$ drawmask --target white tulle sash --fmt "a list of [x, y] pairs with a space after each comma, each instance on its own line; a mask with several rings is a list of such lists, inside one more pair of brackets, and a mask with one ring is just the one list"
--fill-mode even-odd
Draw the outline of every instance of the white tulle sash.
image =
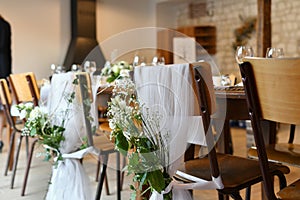
[[49, 185], [48, 192], [45, 200], [61, 200], [65, 199], [80, 200], [89, 200], [93, 199], [92, 194], [92, 190], [89, 179], [82, 165], [79, 160], [89, 153], [93, 154], [98, 155], [98, 150], [93, 147], [88, 147], [88, 148], [71, 153], [62, 155], [63, 160], [58, 162], [57, 166], [53, 166], [51, 181]]
[[189, 183], [182, 183], [175, 180], [172, 181], [161, 194], [155, 191], [151, 194], [150, 200], [163, 200], [163, 195], [168, 193], [172, 190], [172, 200], [191, 200], [193, 199], [189, 191], [187, 190], [203, 189], [201, 190], [214, 189], [221, 189], [224, 187], [220, 176], [216, 178], [212, 177], [212, 181], [208, 181], [201, 179], [192, 176], [179, 171], [177, 171], [177, 174], [188, 179], [196, 181], [197, 182]]

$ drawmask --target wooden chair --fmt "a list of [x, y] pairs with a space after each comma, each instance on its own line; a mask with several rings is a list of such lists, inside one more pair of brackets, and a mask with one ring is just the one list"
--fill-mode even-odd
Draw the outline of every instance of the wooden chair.
[[11, 116], [10, 112], [12, 103], [12, 99], [6, 79], [0, 79], [0, 96], [1, 104], [2, 104], [4, 108], [3, 110], [5, 117], [10, 129], [11, 134], [10, 139], [10, 143], [8, 149], [8, 153], [7, 162], [6, 162], [4, 175], [7, 176], [8, 170], [12, 160], [11, 160], [13, 157], [13, 145], [15, 138], [16, 133], [21, 133], [21, 130], [17, 128], [15, 121], [15, 119]]
[[[9, 77], [9, 81], [16, 103], [18, 104], [22, 102], [33, 102], [36, 107], [38, 105], [39, 97], [39, 92], [36, 80], [34, 73], [30, 72], [27, 73], [13, 74], [12, 73]], [[29, 138], [31, 137], [25, 136], [26, 141], [26, 146], [27, 162], [23, 184], [21, 194], [21, 196], [24, 196], [28, 178], [30, 168], [34, 149], [35, 145], [38, 140], [34, 137], [29, 150]], [[24, 135], [20, 135], [18, 141], [14, 159], [13, 172], [11, 183], [11, 188], [15, 187], [14, 186], [15, 175], [16, 173], [19, 155], [21, 147], [23, 136]]]
[[[202, 64], [192, 65], [194, 76], [196, 83], [196, 88], [204, 129], [206, 135], [207, 147], [209, 151], [208, 155], [202, 158], [194, 158], [194, 153], [190, 153], [194, 147], [191, 145], [186, 153], [186, 160], [178, 170], [192, 176], [205, 180], [210, 181], [214, 178], [221, 177], [224, 187], [216, 190], [218, 191], [218, 196], [220, 200], [224, 199], [224, 195], [228, 195], [237, 200], [242, 199], [240, 195], [240, 190], [247, 188], [246, 195], [246, 199], [250, 199], [251, 186], [262, 181], [263, 181], [258, 161], [227, 154], [216, 153], [214, 145], [215, 144], [211, 126], [211, 116], [215, 111], [215, 99], [210, 66], [206, 63], [200, 63]], [[280, 187], [282, 188], [286, 186], [285, 174], [289, 173], [289, 168], [279, 164], [270, 164], [268, 171], [272, 176], [278, 176], [281, 184]], [[176, 174], [175, 177], [186, 182], [192, 182]]]
[[[100, 154], [98, 155], [98, 159], [99, 159], [98, 163], [100, 163], [100, 158], [102, 161], [102, 166], [101, 170], [100, 179], [98, 185], [95, 199], [100, 199], [104, 182], [106, 179], [107, 180], [106, 174], [108, 159], [110, 154], [115, 153], [116, 153], [116, 168], [117, 166], [116, 172], [117, 182], [116, 180], [117, 192], [117, 199], [120, 200], [121, 198], [121, 175], [119, 167], [120, 165], [120, 154], [116, 149], [115, 151], [115, 146], [106, 136], [93, 137], [92, 132], [90, 128], [91, 126], [89, 121], [86, 117], [85, 121], [86, 127], [90, 129], [87, 130], [88, 134], [88, 140], [89, 146], [94, 146], [98, 149], [100, 150]], [[92, 97], [91, 93], [87, 93], [86, 90], [87, 92], [86, 86], [91, 89], [90, 84], [89, 75], [86, 73], [81, 73], [83, 74], [78, 73], [77, 76], [79, 79], [81, 90], [82, 99], [86, 99], [90, 98], [92, 102]], [[107, 181], [106, 181], [106, 185], [107, 193], [109, 194]], [[98, 144], [94, 144], [94, 139], [99, 140], [95, 142]], [[86, 109], [83, 110], [86, 111]], [[87, 115], [87, 113], [84, 114]]]
[[[252, 126], [255, 138], [257, 152], [263, 177], [264, 188], [268, 199], [278, 199], [274, 192], [272, 177], [269, 171], [271, 165], [268, 160], [300, 167], [300, 145], [291, 143], [276, 143], [274, 137], [276, 137], [276, 129], [269, 133], [263, 132], [262, 122], [269, 122], [272, 126], [277, 123], [294, 124], [292, 125], [300, 124], [300, 93], [298, 87], [300, 84], [300, 58], [282, 58], [278, 59], [254, 58], [246, 58], [244, 63], [240, 65], [240, 69], [244, 85], [248, 103], [249, 113], [252, 122]], [[300, 199], [300, 181], [296, 181], [288, 187], [277, 193], [280, 199]], [[272, 140], [265, 142], [263, 137], [268, 135], [271, 134]]]

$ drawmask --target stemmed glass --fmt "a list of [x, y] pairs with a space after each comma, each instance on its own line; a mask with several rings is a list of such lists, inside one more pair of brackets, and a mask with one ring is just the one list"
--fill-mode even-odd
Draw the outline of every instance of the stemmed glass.
[[162, 56], [161, 55], [158, 59], [158, 60], [157, 64], [160, 65], [165, 65], [165, 58]]
[[163, 56], [157, 57], [159, 56], [154, 56], [152, 61], [152, 65], [154, 66], [159, 65], [165, 65], [165, 60]]
[[238, 46], [236, 50], [236, 52], [235, 57], [238, 64], [239, 64], [243, 63], [243, 59], [247, 56], [249, 57], [253, 57], [254, 56], [254, 52], [252, 47], [248, 46]]
[[266, 58], [280, 58], [284, 56], [283, 48], [275, 48], [269, 47], [271, 48], [267, 48], [266, 54]]

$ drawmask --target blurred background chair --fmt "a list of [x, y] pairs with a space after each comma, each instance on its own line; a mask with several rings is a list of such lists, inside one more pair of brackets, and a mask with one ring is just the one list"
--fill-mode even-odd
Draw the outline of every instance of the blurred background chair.
[[[246, 189], [246, 199], [250, 200], [251, 186], [263, 181], [263, 178], [259, 166], [259, 162], [256, 160], [226, 154], [216, 153], [214, 137], [212, 132], [211, 123], [211, 116], [215, 111], [215, 98], [210, 67], [206, 62], [192, 66], [193, 75], [196, 83], [196, 91], [200, 108], [200, 113], [202, 117], [203, 125], [206, 137], [208, 153], [207, 155], [200, 158], [195, 158], [194, 146], [192, 144], [187, 151], [185, 157], [185, 162], [178, 170], [188, 175], [191, 175], [197, 178], [208, 181], [212, 181], [212, 178], [216, 178], [220, 177], [224, 186], [223, 188], [217, 188], [219, 200], [224, 200], [224, 195], [228, 195], [235, 199], [243, 199], [240, 195], [240, 190]], [[282, 188], [286, 186], [285, 174], [289, 173], [289, 168], [280, 164], [275, 164], [271, 163], [268, 171], [271, 176], [278, 176], [280, 180], [280, 187]], [[176, 174], [175, 177], [185, 182], [194, 182], [185, 178], [180, 175]]]
[[[39, 99], [40, 95], [39, 96], [39, 91], [34, 73], [30, 72], [27, 73], [13, 74], [12, 73], [9, 77], [9, 81], [16, 104], [29, 102], [33, 102], [34, 106], [38, 106]], [[21, 146], [23, 137], [25, 137], [26, 141], [26, 148], [27, 162], [24, 179], [22, 188], [21, 192], [21, 196], [24, 196], [28, 178], [30, 168], [34, 149], [36, 142], [38, 141], [37, 138], [32, 138], [32, 140], [30, 148], [29, 147], [29, 139], [31, 139], [31, 137], [20, 134], [17, 145], [17, 148], [15, 154], [13, 168], [13, 173], [11, 181], [11, 188], [15, 187], [14, 186], [15, 175], [16, 173], [19, 156]]]
[[10, 136], [10, 140], [8, 150], [8, 154], [7, 161], [5, 167], [4, 175], [6, 176], [10, 167], [11, 164], [13, 164], [13, 152], [15, 136], [16, 133], [21, 133], [21, 130], [18, 128], [17, 127], [15, 122], [15, 118], [11, 116], [10, 112], [12, 103], [12, 99], [10, 91], [6, 79], [0, 79], [0, 96], [1, 104], [3, 105], [3, 109], [4, 115], [8, 124], [9, 133], [11, 134]]
[[[276, 142], [276, 131], [273, 127], [272, 132], [268, 133], [263, 131], [262, 122], [267, 122], [276, 128], [276, 123], [289, 124], [295, 125], [300, 123], [300, 94], [299, 90], [300, 80], [300, 58], [282, 58], [278, 59], [254, 58], [246, 58], [242, 64], [240, 64], [240, 69], [248, 102], [248, 107], [255, 139], [256, 147], [256, 152], [258, 156], [263, 177], [264, 188], [268, 199], [300, 199], [300, 177], [295, 177], [296, 181], [280, 191], [275, 196], [272, 177], [269, 172], [270, 165], [269, 161], [300, 167], [300, 144], [289, 143], [292, 141], [286, 141], [286, 143], [280, 143]], [[272, 143], [264, 141], [264, 137], [269, 134], [274, 137], [271, 141], [275, 141]], [[287, 139], [289, 136], [287, 132]]]

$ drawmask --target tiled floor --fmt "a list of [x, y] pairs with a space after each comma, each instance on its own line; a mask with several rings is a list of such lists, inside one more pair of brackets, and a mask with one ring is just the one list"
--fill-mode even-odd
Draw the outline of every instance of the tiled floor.
[[[47, 192], [47, 187], [51, 172], [51, 164], [44, 161], [42, 157], [37, 157], [38, 153], [43, 152], [42, 147], [37, 147], [30, 172], [26, 193], [24, 197], [20, 196], [24, 172], [25, 164], [24, 162], [25, 158], [24, 147], [22, 150], [18, 167], [14, 189], [9, 188], [11, 176], [11, 172], [6, 176], [3, 175], [4, 171], [4, 165], [6, 161], [7, 153], [6, 147], [0, 155], [0, 199], [29, 200], [43, 200]], [[246, 133], [245, 129], [234, 128], [232, 130], [234, 149], [234, 154], [242, 156], [246, 156]], [[101, 199], [108, 200], [116, 199], [115, 183], [114, 158], [111, 156], [108, 172], [109, 188], [112, 195], [106, 195], [104, 190]], [[97, 184], [95, 181], [96, 165], [96, 157], [90, 156], [85, 158], [84, 165], [86, 171], [91, 181], [91, 185], [95, 193]], [[217, 200], [217, 194], [215, 190], [199, 190], [194, 192], [194, 199], [209, 200]], [[129, 187], [130, 181], [130, 177], [125, 176], [125, 180], [122, 193], [122, 199], [129, 199], [130, 191]], [[287, 176], [288, 182], [293, 181], [295, 177], [300, 177], [300, 170], [295, 168], [291, 168], [292, 172]], [[259, 184], [252, 188], [252, 199], [260, 199], [260, 184]], [[286, 137], [280, 132], [279, 137], [280, 140]], [[285, 130], [284, 125], [280, 129]]]

